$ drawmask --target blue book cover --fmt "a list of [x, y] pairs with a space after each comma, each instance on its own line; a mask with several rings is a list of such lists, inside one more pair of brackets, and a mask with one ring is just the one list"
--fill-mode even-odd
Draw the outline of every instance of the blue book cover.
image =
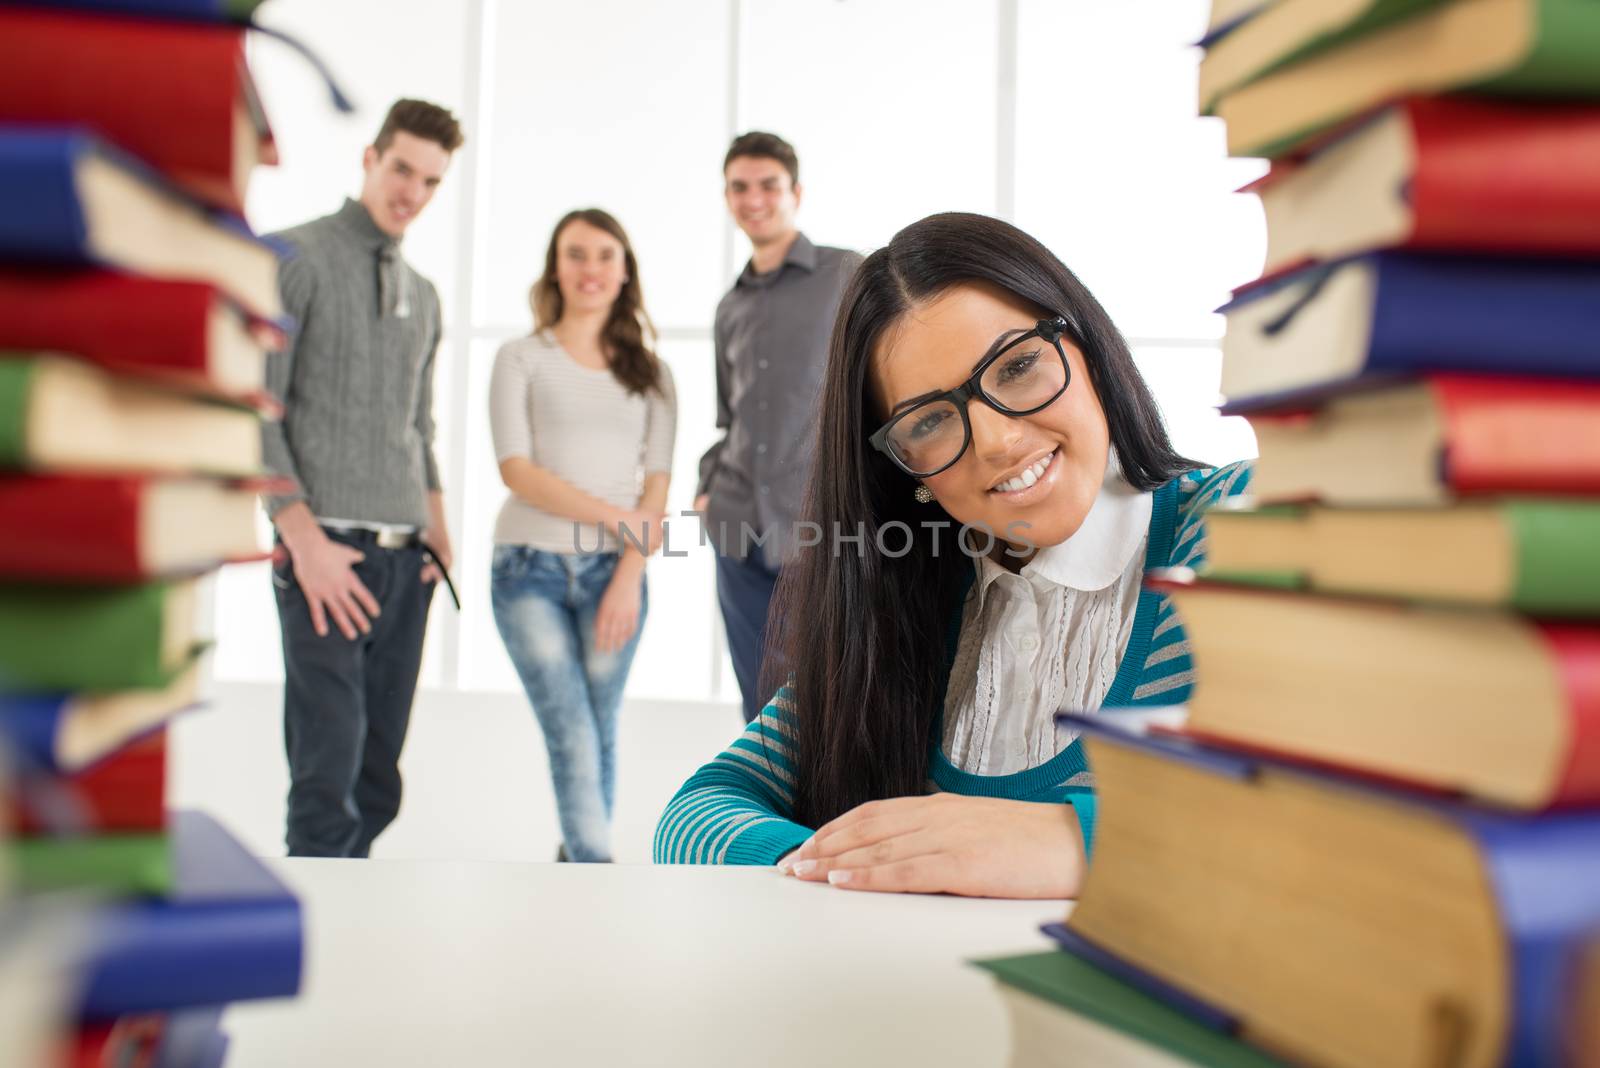
[[202, 224], [207, 223], [276, 253], [282, 246], [257, 237], [241, 217], [214, 208], [190, 196], [149, 166], [109, 145], [82, 128], [66, 126], [23, 126], [0, 122], [0, 258], [28, 262], [73, 265], [97, 264], [94, 241], [80, 188], [80, 174], [87, 161], [100, 161], [122, 171], [150, 189], [152, 195], [172, 199], [191, 210]]
[[1248, 290], [1220, 310], [1226, 315], [1287, 289], [1300, 289], [1300, 298], [1264, 329], [1271, 333], [1292, 328], [1293, 320], [1324, 296], [1329, 281], [1342, 271], [1372, 271], [1374, 278], [1366, 352], [1355, 375], [1258, 395], [1230, 396], [1222, 411], [1235, 414], [1318, 401], [1334, 393], [1431, 372], [1449, 372], [1591, 379], [1600, 378], [1600, 261], [1489, 257], [1386, 251], [1306, 268]]
[[[1055, 717], [1060, 726], [1228, 777], [1249, 782], [1264, 766], [1442, 816], [1469, 834], [1479, 847], [1485, 873], [1498, 904], [1510, 962], [1509, 1026], [1505, 1064], [1550, 1065], [1561, 1063], [1569, 991], [1582, 954], [1600, 938], [1600, 812], [1578, 812], [1532, 816], [1504, 813], [1341, 776], [1333, 770], [1312, 768], [1258, 754], [1246, 754], [1169, 733], [1149, 733], [1150, 716], [1109, 713], [1096, 715], [1062, 714]], [[1045, 931], [1076, 954], [1220, 1030], [1232, 1031], [1237, 1023], [1226, 1012], [1205, 1002], [1203, 991], [1184, 991], [1070, 930], [1066, 939], [1052, 928]]]
[[299, 902], [291, 891], [216, 822], [200, 812], [172, 812], [169, 831], [175, 872], [173, 892], [164, 897], [127, 902], [108, 908], [103, 933], [88, 958], [80, 1012], [85, 1018], [98, 1019], [133, 1013], [165, 1011], [252, 999], [292, 996], [300, 990], [304, 926]]
[[58, 129], [33, 129], [0, 124], [0, 255], [21, 260], [67, 263], [90, 263], [90, 229], [78, 193], [78, 170], [83, 160], [104, 151], [89, 134]]
[[58, 775], [79, 772], [161, 727], [184, 709], [195, 707], [195, 670], [193, 666], [164, 690], [103, 693], [26, 695], [0, 692], [0, 746], [24, 774]]
[[263, 0], [0, 0], [0, 6], [33, 6], [117, 15], [143, 16], [218, 23], [239, 23], [248, 21]]

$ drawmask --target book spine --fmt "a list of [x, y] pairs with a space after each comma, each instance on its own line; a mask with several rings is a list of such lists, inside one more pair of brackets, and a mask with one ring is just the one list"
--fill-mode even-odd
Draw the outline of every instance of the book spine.
[[32, 361], [0, 360], [0, 466], [14, 466], [22, 464], [26, 460], [27, 440], [27, 415], [36, 366]]
[[208, 376], [208, 318], [216, 302], [215, 289], [200, 283], [158, 281], [100, 272], [0, 272], [0, 348], [26, 354], [31, 350], [69, 354], [118, 372], [178, 377], [204, 384]]
[[166, 684], [174, 672], [161, 659], [170, 586], [159, 582], [125, 587], [0, 586], [0, 687], [23, 692], [78, 691], [108, 691], [157, 688]]
[[246, 899], [201, 910], [157, 902], [130, 906], [114, 917], [89, 966], [81, 1006], [82, 1016], [99, 1020], [127, 1013], [160, 1011], [252, 999], [291, 996], [299, 990], [302, 963], [302, 925], [299, 905], [292, 900], [263, 902]]
[[1367, 369], [1373, 374], [1446, 371], [1600, 378], [1593, 339], [1600, 334], [1600, 263], [1499, 260], [1425, 254], [1385, 253], [1372, 257], [1378, 275]]
[[1533, 23], [1534, 40], [1523, 61], [1500, 74], [1488, 78], [1474, 86], [1482, 91], [1517, 96], [1540, 96], [1560, 98], [1600, 96], [1600, 66], [1594, 59], [1600, 52], [1600, 6], [1581, 0], [1530, 0], [1528, 17]]
[[1445, 450], [1441, 460], [1441, 476], [1456, 492], [1466, 495], [1513, 489], [1524, 493], [1600, 494], [1600, 386], [1585, 382], [1554, 382], [1449, 376], [1436, 376], [1431, 382], [1445, 428]]
[[1568, 755], [1552, 802], [1557, 806], [1600, 805], [1600, 628], [1558, 624], [1540, 624], [1541, 634], [1556, 661], [1569, 712], [1570, 738]]
[[[79, 582], [127, 582], [146, 577], [139, 555], [139, 525], [145, 483], [136, 478], [45, 476], [0, 476], [0, 528], [8, 533], [0, 542], [0, 578]], [[4, 457], [5, 395], [6, 361], [0, 361], [0, 457]]]
[[1592, 814], [1553, 815], [1525, 821], [1476, 820], [1464, 811], [1461, 821], [1478, 840], [1488, 878], [1497, 901], [1510, 952], [1511, 988], [1508, 992], [1511, 1020], [1504, 1063], [1515, 1065], [1552, 1065], [1561, 1063], [1561, 1045], [1570, 1028], [1570, 987], [1581, 957], [1600, 925], [1600, 823]]
[[164, 798], [166, 759], [165, 730], [159, 730], [148, 738], [134, 743], [90, 767], [69, 776], [35, 775], [21, 777], [14, 784], [12, 804], [8, 805], [12, 832], [20, 835], [155, 832], [166, 829]]
[[1409, 244], [1420, 248], [1573, 254], [1600, 252], [1600, 107], [1520, 107], [1443, 97], [1415, 99], [1406, 105], [1416, 143], [1416, 163], [1410, 189], [1415, 218]]
[[82, 262], [88, 252], [88, 227], [77, 192], [76, 169], [78, 159], [91, 150], [91, 142], [84, 136], [61, 131], [33, 131], [13, 127], [0, 132], [0, 255], [25, 261]]
[[20, 887], [28, 891], [91, 889], [122, 895], [156, 895], [168, 893], [173, 887], [173, 865], [166, 837], [161, 834], [111, 835], [25, 838], [11, 841], [9, 850]]
[[243, 210], [234, 193], [234, 117], [244, 70], [242, 31], [146, 19], [91, 17], [61, 11], [0, 9], [0, 119], [32, 123], [57, 123], [83, 126], [231, 211]]
[[[1500, 511], [1514, 543], [1515, 577], [1509, 604], [1521, 612], [1538, 615], [1600, 617], [1600, 568], [1593, 565], [1594, 546], [1600, 545], [1600, 501], [1516, 498], [1505, 501]], [[1594, 417], [1600, 421], [1600, 405]]]
[[60, 695], [17, 695], [0, 692], [0, 737], [6, 744], [10, 758], [17, 762], [22, 771], [57, 772], [62, 771], [56, 759], [56, 742], [62, 718], [66, 715], [68, 698]]

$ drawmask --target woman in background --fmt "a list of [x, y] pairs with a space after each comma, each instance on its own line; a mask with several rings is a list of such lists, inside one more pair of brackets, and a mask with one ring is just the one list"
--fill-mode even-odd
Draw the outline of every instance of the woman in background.
[[842, 299], [820, 401], [816, 463], [803, 515], [824, 533], [784, 571], [773, 616], [788, 681], [738, 740], [687, 781], [659, 821], [654, 850], [657, 862], [777, 864], [789, 875], [851, 889], [1048, 898], [1076, 896], [1093, 842], [1096, 799], [1081, 744], [1053, 723], [1056, 710], [1182, 703], [1194, 674], [1187, 641], [1169, 598], [1141, 587], [1147, 569], [1198, 564], [1204, 552], [1203, 510], [1249, 484], [1247, 464], [1208, 470], [1176, 453], [1125, 342], [1093, 296], [1053, 254], [1014, 226], [977, 215], [945, 214], [913, 223], [863, 262]]
[[490, 385], [491, 430], [501, 477], [510, 492], [497, 518], [490, 582], [495, 621], [541, 726], [547, 747], [563, 842], [557, 860], [610, 862], [610, 817], [615, 795], [617, 713], [647, 608], [646, 559], [662, 542], [677, 410], [671, 372], [651, 348], [654, 330], [645, 311], [634, 253], [624, 230], [609, 213], [592, 208], [570, 212], [557, 224], [549, 243], [543, 272], [530, 291], [536, 329], [530, 336], [507, 342], [497, 353]]

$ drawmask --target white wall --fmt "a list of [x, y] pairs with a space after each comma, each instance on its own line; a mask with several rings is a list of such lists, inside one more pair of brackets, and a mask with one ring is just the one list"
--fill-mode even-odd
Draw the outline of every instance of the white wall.
[[[488, 443], [485, 412], [488, 369], [498, 343], [529, 329], [526, 297], [554, 220], [571, 207], [598, 205], [616, 213], [635, 240], [647, 299], [679, 388], [680, 419], [671, 507], [689, 507], [696, 459], [714, 435], [710, 323], [715, 304], [748, 253], [722, 211], [720, 165], [729, 138], [747, 128], [771, 128], [796, 144], [802, 163], [802, 227], [819, 242], [869, 250], [927, 212], [962, 209], [1007, 216], [1049, 244], [1093, 289], [1131, 340], [1183, 452], [1216, 463], [1255, 453], [1247, 427], [1215, 416], [1221, 325], [1212, 309], [1259, 268], [1265, 241], [1258, 208], [1230, 191], [1259, 174], [1256, 164], [1226, 160], [1220, 124], [1194, 117], [1196, 52], [1207, 0], [730, 0], [696, 2], [507, 0], [273, 0], [262, 19], [304, 39], [332, 65], [362, 107], [354, 118], [336, 115], [304, 63], [271, 40], [252, 43], [252, 65], [280, 142], [283, 166], [260, 174], [250, 194], [251, 219], [267, 230], [329, 212], [359, 185], [359, 156], [394, 97], [419, 95], [456, 109], [470, 137], [439, 195], [405, 240], [406, 256], [440, 287], [448, 327], [436, 378], [438, 450], [452, 512], [464, 613], [436, 599], [422, 685], [437, 690], [512, 691], [517, 686], [488, 612], [487, 566], [492, 519], [502, 496]], [[652, 609], [629, 686], [629, 698], [730, 699], [735, 692], [721, 647], [708, 550], [651, 564]], [[218, 578], [216, 677], [225, 682], [280, 679], [277, 620], [263, 567], [231, 567]]]

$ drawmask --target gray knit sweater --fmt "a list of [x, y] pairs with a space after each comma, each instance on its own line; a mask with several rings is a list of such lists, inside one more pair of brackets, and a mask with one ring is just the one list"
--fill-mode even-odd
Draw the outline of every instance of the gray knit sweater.
[[285, 403], [283, 421], [264, 424], [264, 456], [270, 469], [298, 481], [300, 490], [266, 499], [269, 515], [300, 499], [320, 518], [427, 526], [427, 493], [441, 486], [433, 453], [432, 378], [441, 329], [439, 301], [434, 286], [400, 259], [397, 240], [380, 231], [360, 203], [348, 199], [339, 211], [277, 234], [297, 251], [280, 265], [280, 284], [286, 311], [296, 321], [288, 350], [268, 358], [268, 388]]

